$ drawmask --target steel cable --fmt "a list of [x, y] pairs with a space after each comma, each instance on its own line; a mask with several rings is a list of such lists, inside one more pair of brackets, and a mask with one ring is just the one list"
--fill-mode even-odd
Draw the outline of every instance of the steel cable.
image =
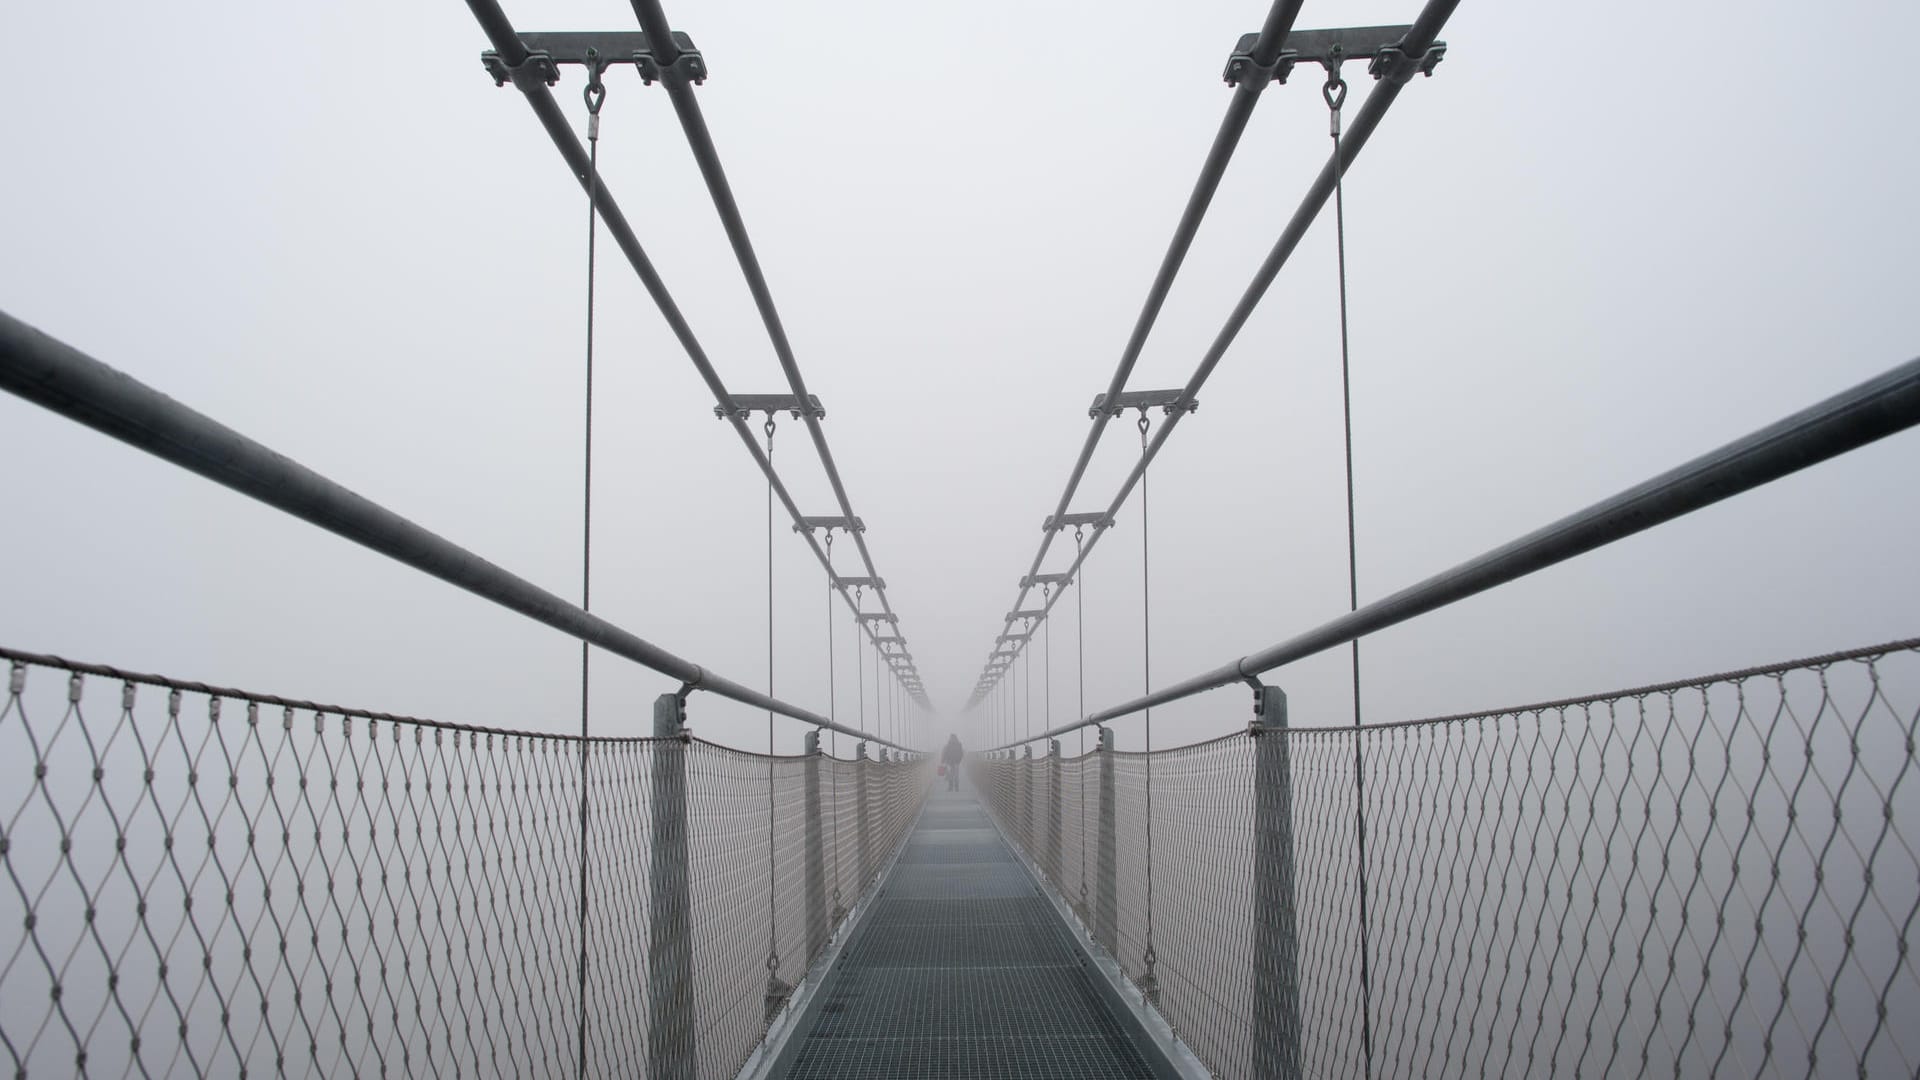
[[[1332, 52], [1322, 96], [1330, 108], [1329, 128], [1333, 146], [1334, 197], [1343, 418], [1347, 542], [1350, 612], [1357, 611], [1357, 548], [1356, 544], [1347, 273], [1345, 253], [1341, 109], [1347, 93], [1347, 85], [1339, 73], [1341, 55], [1337, 46]], [[1359, 971], [1363, 1050], [1366, 1076], [1373, 1074], [1373, 1052], [1369, 921], [1363, 748], [1361, 737], [1362, 718], [1360, 641], [1357, 637], [1351, 643], [1356, 833], [1356, 852], [1358, 872]]]
[[[1153, 753], [1151, 709], [1144, 716], [1145, 765], [1146, 923], [1142, 986], [1150, 1001], [1157, 999], [1157, 985], [1154, 972], [1156, 958], [1154, 946], [1154, 816]], [[1143, 466], [1140, 482], [1141, 506], [1143, 643], [1143, 693], [1151, 694], [1151, 632], [1149, 530], [1150, 523], [1147, 478], [1144, 468], [1148, 453], [1148, 439], [1151, 423], [1146, 408], [1141, 408], [1137, 425], [1140, 435]]]
[[[587, 196], [587, 238], [585, 312], [581, 611], [590, 612], [592, 518], [593, 382], [599, 176], [597, 166], [600, 115], [606, 94], [595, 52], [589, 50], [589, 81], [582, 94], [588, 111], [589, 177]], [[580, 697], [581, 721], [579, 828], [579, 885], [578, 912], [580, 931], [578, 977], [579, 1010], [577, 1036], [578, 1075], [585, 1077], [588, 1033], [587, 992], [588, 976], [589, 838], [589, 773], [590, 667], [591, 645], [581, 641]]]

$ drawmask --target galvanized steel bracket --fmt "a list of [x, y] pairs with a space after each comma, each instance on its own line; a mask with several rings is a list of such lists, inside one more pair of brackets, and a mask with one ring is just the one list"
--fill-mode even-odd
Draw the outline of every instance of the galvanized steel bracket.
[[771, 418], [775, 413], [786, 412], [794, 419], [800, 419], [804, 413], [818, 420], [827, 416], [818, 396], [809, 394], [804, 408], [797, 396], [790, 394], [730, 394], [726, 405], [714, 405], [714, 412], [717, 418], [725, 419], [731, 417], [746, 421], [756, 412], [765, 413]]
[[816, 529], [823, 529], [830, 533], [836, 529], [851, 532], [865, 533], [866, 529], [863, 520], [856, 516], [831, 515], [827, 516], [803, 516], [793, 527], [793, 531], [811, 533]]
[[1445, 52], [1445, 44], [1438, 41], [1417, 57], [1411, 57], [1401, 46], [1413, 28], [1409, 25], [1397, 25], [1296, 31], [1287, 35], [1284, 47], [1271, 65], [1260, 65], [1252, 54], [1260, 34], [1243, 34], [1229, 58], [1222, 78], [1230, 87], [1243, 82], [1273, 81], [1284, 84], [1296, 64], [1304, 62], [1335, 68], [1345, 60], [1367, 59], [1372, 77], [1403, 83], [1416, 72], [1430, 76]]
[[1097, 394], [1088, 411], [1089, 418], [1098, 418], [1103, 412], [1112, 417], [1117, 417], [1129, 409], [1139, 409], [1144, 413], [1147, 409], [1157, 407], [1167, 414], [1197, 411], [1197, 399], [1180, 402], [1185, 390], [1177, 389], [1163, 390], [1124, 391], [1117, 395], [1113, 403], [1109, 404], [1105, 393]]
[[[1115, 523], [1113, 518], [1104, 511], [1062, 514], [1057, 517], [1050, 515], [1044, 519], [1042, 530], [1050, 532], [1061, 531], [1067, 528], [1090, 526], [1097, 530], [1111, 528]], [[1105, 395], [1096, 398], [1096, 410]]]
[[524, 90], [528, 81], [536, 80], [549, 86], [557, 84], [560, 64], [596, 65], [602, 69], [623, 64], [632, 64], [644, 83], [650, 85], [661, 78], [663, 71], [677, 72], [697, 85], [703, 83], [707, 75], [703, 57], [685, 32], [672, 32], [675, 58], [664, 66], [660, 63], [645, 33], [634, 31], [605, 32], [530, 32], [517, 35], [529, 56], [517, 67], [509, 67], [493, 49], [482, 53], [481, 62], [498, 86], [510, 81]]

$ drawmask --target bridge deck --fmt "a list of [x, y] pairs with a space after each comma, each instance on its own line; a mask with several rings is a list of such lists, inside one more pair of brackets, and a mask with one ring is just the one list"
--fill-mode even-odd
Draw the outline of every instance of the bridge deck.
[[1152, 1077], [1156, 1073], [1107, 1005], [1067, 928], [969, 793], [950, 794], [941, 789], [927, 805], [888, 880], [827, 983], [813, 1021], [785, 1075], [791, 1077]]

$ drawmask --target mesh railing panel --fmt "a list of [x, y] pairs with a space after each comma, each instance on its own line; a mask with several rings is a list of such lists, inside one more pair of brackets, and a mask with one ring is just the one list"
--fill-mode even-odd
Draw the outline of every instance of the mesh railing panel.
[[[342, 710], [8, 653], [10, 660], [0, 731], [0, 1053], [14, 1075], [574, 1076], [579, 1073], [581, 739], [451, 726]], [[732, 1077], [766, 1032], [769, 928], [780, 955], [775, 974], [790, 987], [804, 972], [834, 916], [806, 899], [807, 774], [812, 758], [766, 758], [696, 742], [596, 738], [585, 743], [589, 794], [587, 1064], [592, 1075], [642, 1076], [647, 1068], [655, 762], [665, 753], [685, 757], [695, 1076]], [[869, 825], [877, 863], [898, 846], [926, 788], [920, 765], [820, 759], [823, 840], [838, 816], [842, 865], [859, 823], [854, 802], [825, 795], [870, 783]], [[842, 873], [848, 908], [872, 878]]]
[[[1906, 642], [1814, 661], [1524, 709], [1360, 730], [1295, 729], [1284, 733], [1291, 818], [1301, 1076], [1365, 1075], [1369, 1046], [1375, 1075], [1476, 1076], [1915, 1075], [1920, 1059], [1920, 980], [1909, 947], [1920, 908], [1920, 782], [1913, 777], [1920, 722], [1920, 642]], [[1063, 850], [1085, 850], [1098, 937], [1100, 769], [1112, 768], [1116, 958], [1201, 1060], [1223, 1077], [1274, 1072], [1258, 1017], [1276, 1003], [1254, 974], [1266, 915], [1255, 901], [1263, 863], [1255, 829], [1256, 739], [1239, 736], [1152, 755], [1096, 753], [1059, 764], [1092, 798], [1086, 827], [1063, 806]], [[973, 772], [997, 818], [1063, 898], [1076, 901], [1081, 881], [1030, 826], [1019, 795], [1053, 766], [1045, 758], [979, 760]], [[1363, 992], [1357, 809], [1362, 801], [1368, 834], [1366, 950], [1370, 984]], [[1147, 772], [1152, 764], [1152, 965], [1148, 961]]]

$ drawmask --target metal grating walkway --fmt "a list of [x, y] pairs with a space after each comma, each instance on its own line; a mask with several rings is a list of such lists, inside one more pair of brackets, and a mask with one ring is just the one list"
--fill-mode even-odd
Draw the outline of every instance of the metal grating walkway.
[[950, 794], [942, 790], [931, 798], [874, 905], [836, 966], [809, 1029], [785, 1075], [790, 1078], [1149, 1078], [1156, 1074], [1096, 988], [1068, 931], [969, 793]]

